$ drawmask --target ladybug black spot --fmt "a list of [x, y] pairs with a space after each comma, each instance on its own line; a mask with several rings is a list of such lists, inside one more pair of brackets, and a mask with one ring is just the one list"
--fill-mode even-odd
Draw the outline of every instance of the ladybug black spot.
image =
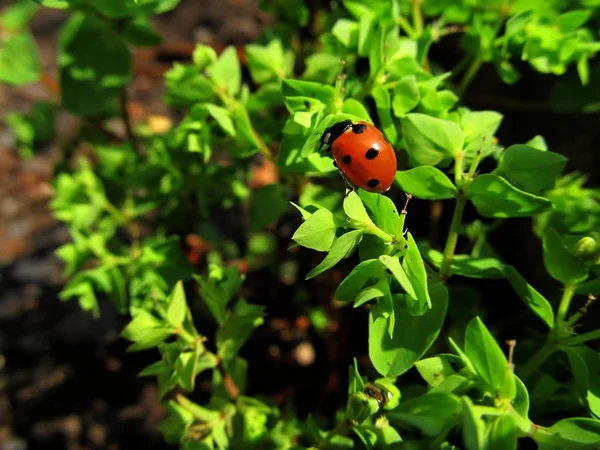
[[341, 161], [345, 164], [349, 164], [351, 163], [352, 159], [350, 155], [344, 155], [341, 159]]
[[333, 163], [334, 167], [336, 167], [337, 169], [338, 165], [337, 163], [334, 159]]
[[365, 155], [366, 159], [371, 160], [375, 159], [379, 154], [379, 150], [374, 147], [372, 147], [367, 151]]
[[371, 179], [367, 182], [367, 186], [371, 188], [373, 188], [377, 187], [380, 183], [381, 182], [377, 179]]
[[362, 134], [367, 128], [368, 127], [364, 124], [354, 124], [353, 123], [352, 128], [353, 133], [358, 134]]

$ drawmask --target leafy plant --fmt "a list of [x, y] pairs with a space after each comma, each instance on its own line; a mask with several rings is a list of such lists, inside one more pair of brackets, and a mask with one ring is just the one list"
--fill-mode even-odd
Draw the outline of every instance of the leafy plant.
[[[80, 117], [85, 125], [79, 138], [93, 144], [93, 158], [77, 157], [75, 168], [64, 168], [55, 176], [54, 216], [67, 224], [73, 241], [58, 249], [68, 281], [59, 297], [78, 300], [83, 308], [99, 315], [98, 296], [106, 296], [130, 321], [122, 333], [134, 352], [155, 348], [160, 358], [139, 375], [155, 377], [169, 416], [160, 428], [166, 440], [186, 448], [422, 448], [510, 449], [527, 440], [544, 449], [591, 449], [600, 447], [599, 352], [586, 344], [600, 337], [600, 328], [579, 333], [577, 325], [600, 290], [600, 191], [585, 186], [585, 176], [564, 172], [567, 158], [549, 150], [539, 135], [526, 142], [503, 143], [495, 136], [504, 118], [498, 111], [469, 109], [463, 97], [482, 65], [491, 63], [502, 81], [515, 84], [520, 76], [514, 61], [526, 61], [529, 70], [561, 76], [574, 66], [582, 86], [593, 82], [593, 57], [600, 49], [597, 2], [345, 0], [314, 12], [300, 2], [263, 2], [266, 9], [282, 19], [260, 41], [244, 47], [247, 77], [235, 47], [220, 52], [199, 43], [189, 64], [176, 63], [165, 75], [165, 103], [182, 111], [182, 120], [161, 128], [149, 122], [134, 126], [128, 112], [127, 87], [133, 77], [132, 48], [160, 42], [148, 17], [176, 8], [177, 0], [98, 1], [84, 0], [39, 0], [40, 5], [64, 10], [68, 17], [59, 34], [60, 86], [44, 75], [27, 24], [40, 7], [28, 1], [13, 2], [1, 15], [0, 80], [16, 86], [41, 81], [60, 99], [59, 106]], [[369, 367], [354, 360], [349, 370], [347, 403], [338, 409], [334, 424], [281, 411], [271, 400], [247, 393], [247, 372], [253, 365], [239, 353], [270, 310], [240, 296], [246, 275], [265, 268], [295, 283], [298, 263], [280, 264], [274, 224], [296, 220], [289, 250], [304, 248], [324, 254], [306, 275], [306, 280], [341, 274], [331, 299], [367, 312]], [[324, 130], [342, 120], [363, 120], [378, 126], [398, 153], [400, 164], [390, 196], [359, 191], [345, 195], [330, 156], [317, 151]], [[523, 302], [524, 317], [539, 321], [544, 332], [520, 342], [499, 343], [487, 326], [485, 296], [474, 314], [461, 300], [475, 279], [504, 281]], [[489, 236], [509, 219], [530, 217], [546, 271], [559, 284], [538, 290], [491, 246]], [[6, 118], [24, 155], [31, 155], [38, 142], [52, 138], [47, 110], [37, 108], [28, 116], [14, 114]], [[454, 206], [444, 246], [412, 225], [408, 211], [425, 203]], [[430, 51], [450, 34], [459, 34], [462, 58], [450, 71], [437, 64]], [[251, 185], [255, 163], [275, 167], [280, 181]], [[180, 239], [191, 235], [210, 249], [200, 265]], [[213, 381], [206, 403], [191, 400], [199, 377]], [[115, 117], [122, 119], [127, 135], [123, 138], [106, 128], [106, 120]], [[314, 38], [293, 46], [297, 26], [312, 30]], [[312, 325], [321, 331], [327, 326], [315, 308]], [[574, 313], [573, 301], [589, 295], [587, 306]], [[563, 292], [557, 307], [542, 293]], [[229, 229], [227, 221], [245, 223], [237, 233]], [[425, 382], [407, 382], [411, 370]], [[465, 210], [480, 217], [467, 223]]]

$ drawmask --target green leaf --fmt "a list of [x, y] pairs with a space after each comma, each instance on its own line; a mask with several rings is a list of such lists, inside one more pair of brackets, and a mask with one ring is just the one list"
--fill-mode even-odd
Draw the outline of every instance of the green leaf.
[[357, 295], [363, 288], [368, 281], [373, 279], [377, 280], [385, 276], [385, 268], [381, 261], [377, 259], [371, 259], [363, 261], [353, 268], [351, 272], [346, 277], [338, 286], [335, 293], [335, 298], [340, 301], [352, 302], [356, 299]]
[[[400, 375], [410, 369], [416, 361], [420, 359], [436, 339], [444, 320], [448, 304], [448, 291], [442, 283], [434, 283], [429, 286], [432, 308], [420, 316], [415, 316], [405, 311], [402, 307], [402, 302], [396, 299], [393, 304], [395, 319], [393, 338], [389, 337], [387, 321], [382, 317], [376, 318], [372, 308], [369, 318], [369, 356], [377, 371], [384, 376], [395, 377]], [[404, 298], [406, 303], [411, 301], [404, 293], [394, 297]]]
[[195, 65], [201, 72], [211, 65], [218, 59], [217, 54], [213, 47], [203, 44], [198, 43], [196, 46], [192, 55], [192, 59]]
[[349, 195], [347, 195], [343, 202], [343, 207], [345, 214], [349, 217], [351, 226], [355, 228], [365, 228], [371, 224], [373, 224], [359, 196], [356, 191], [352, 191]]
[[568, 250], [559, 234], [553, 228], [548, 227], [545, 232], [543, 239], [543, 258], [546, 269], [551, 276], [565, 285], [573, 285], [584, 281], [588, 276], [588, 270], [583, 263], [573, 256]]
[[263, 186], [255, 191], [251, 197], [249, 209], [250, 219], [250, 231], [256, 231], [260, 230], [272, 222], [278, 219], [289, 207], [285, 186], [278, 184], [271, 184]]
[[600, 373], [600, 354], [586, 346], [571, 347], [560, 345], [558, 348], [567, 354], [579, 395], [587, 404], [593, 415], [600, 418], [600, 382], [598, 376]]
[[40, 9], [38, 5], [29, 1], [16, 1], [2, 9], [0, 15], [0, 25], [5, 31], [13, 33], [18, 32], [25, 28]]
[[408, 295], [410, 297], [416, 301], [417, 299], [417, 295], [413, 286], [411, 282], [399, 261], [397, 257], [386, 255], [380, 255], [379, 260], [384, 264]]
[[111, 27], [109, 23], [91, 14], [73, 13], [60, 32], [59, 42], [60, 46], [59, 58], [62, 101], [64, 106], [73, 113], [80, 115], [90, 115], [99, 114], [107, 110], [110, 104], [132, 78], [132, 71], [133, 61], [131, 52], [116, 30]]
[[456, 188], [449, 178], [437, 168], [430, 166], [421, 166], [407, 170], [397, 172], [395, 179], [401, 189], [417, 198], [433, 200], [436, 199], [447, 199], [454, 198], [457, 192]]
[[283, 79], [281, 87], [282, 93], [285, 98], [296, 96], [300, 96], [312, 98], [318, 100], [328, 106], [332, 104], [336, 94], [335, 89], [331, 86], [309, 81], [290, 79]]
[[183, 284], [180, 280], [175, 286], [170, 296], [169, 301], [167, 312], [167, 318], [170, 324], [176, 327], [180, 326], [183, 322], [187, 311], [187, 306], [185, 292], [183, 286]]
[[149, 17], [140, 16], [127, 21], [123, 31], [123, 36], [130, 44], [140, 47], [151, 47], [159, 45], [162, 41], [162, 37], [152, 26], [152, 24], [148, 18]]
[[512, 403], [515, 410], [518, 413], [524, 418], [528, 418], [530, 403], [529, 394], [525, 385], [521, 380], [521, 379], [515, 376], [516, 386], [516, 395]]
[[336, 21], [331, 31], [332, 35], [337, 38], [339, 42], [343, 44], [347, 48], [351, 48], [353, 49], [357, 47], [358, 43], [359, 24], [355, 21], [342, 18]]
[[415, 294], [414, 299], [410, 299], [407, 304], [408, 313], [415, 315], [421, 315], [428, 311], [432, 306], [430, 295], [428, 291], [427, 276], [423, 260], [416, 243], [410, 232], [407, 233], [408, 239], [408, 249], [403, 261], [402, 266], [410, 282], [414, 289]]
[[304, 247], [313, 249], [319, 251], [328, 251], [333, 243], [338, 226], [338, 222], [329, 210], [323, 208], [319, 209], [304, 221], [296, 231], [292, 237], [293, 240]]
[[199, 72], [198, 68], [192, 65], [184, 65], [176, 62], [170, 70], [164, 76], [166, 89], [165, 102], [170, 105], [178, 107], [190, 107], [196, 103], [209, 101], [213, 99], [215, 94], [212, 84], [208, 78], [204, 76]]
[[[458, 254], [453, 257], [450, 268], [449, 275], [457, 275], [466, 277], [479, 279], [484, 278], [496, 279], [505, 277], [504, 270], [505, 266], [499, 259], [488, 257], [474, 257], [470, 255], [464, 255]], [[434, 266], [439, 269], [443, 260], [443, 253], [425, 246], [424, 253], [425, 259]]]
[[309, 272], [306, 278], [307, 280], [312, 278], [336, 265], [342, 259], [350, 254], [356, 247], [359, 243], [365, 230], [354, 230], [344, 234], [335, 240], [329, 252], [321, 263]]
[[487, 450], [517, 450], [517, 436], [518, 430], [514, 420], [511, 415], [504, 414], [495, 419], [492, 423], [487, 438]]
[[471, 361], [477, 373], [496, 393], [512, 400], [516, 394], [516, 387], [513, 374], [508, 365], [507, 359], [494, 338], [478, 316], [468, 324], [465, 336], [465, 354]]
[[470, 198], [478, 212], [485, 217], [503, 218], [512, 217], [522, 217], [534, 215], [551, 209], [552, 203], [545, 198], [536, 196], [520, 190], [513, 186], [506, 180], [496, 175], [490, 174], [484, 174], [474, 179], [467, 187], [465, 192], [468, 198]]
[[441, 385], [448, 377], [458, 374], [454, 367], [461, 367], [462, 363], [460, 358], [451, 354], [441, 354], [434, 357], [427, 358], [416, 362], [415, 366], [421, 376], [427, 383], [431, 387], [435, 387]]
[[401, 122], [404, 144], [409, 155], [409, 160], [412, 166], [428, 165], [434, 166], [454, 158], [458, 151], [462, 148], [464, 140], [464, 135], [462, 130], [459, 125], [453, 122], [418, 113], [412, 113], [405, 116]]
[[363, 120], [370, 122], [372, 122], [369, 114], [367, 110], [363, 104], [356, 100], [351, 98], [346, 98], [342, 106], [342, 112], [345, 113], [350, 114]]
[[387, 414], [387, 418], [391, 424], [397, 427], [409, 426], [417, 429], [427, 436], [437, 436], [445, 430], [453, 426], [457, 423], [461, 408], [461, 402], [459, 398], [454, 395], [445, 393], [430, 393], [410, 400], [401, 402], [399, 406]]
[[537, 442], [543, 445], [544, 450], [575, 449], [587, 449], [591, 450], [600, 446], [600, 421], [594, 419], [574, 417], [561, 420], [550, 427], [546, 429], [542, 428], [534, 432], [531, 437]]
[[420, 94], [415, 75], [407, 75], [398, 81], [394, 89], [392, 107], [394, 115], [399, 118], [404, 117], [405, 115], [416, 107], [420, 100]]
[[142, 309], [132, 312], [133, 319], [125, 328], [120, 335], [125, 338], [135, 343], [128, 348], [128, 351], [137, 351], [153, 347], [164, 341], [174, 332], [173, 328], [164, 326], [164, 324], [150, 313]]
[[377, 227], [391, 235], [395, 235], [400, 225], [400, 218], [395, 204], [389, 197], [382, 195], [368, 192], [363, 190], [359, 190], [358, 194], [367, 210], [369, 216]]
[[234, 96], [239, 93], [241, 86], [241, 69], [240, 64], [235, 47], [231, 46], [228, 46], [219, 57], [219, 59], [208, 68], [207, 71], [212, 81], [227, 94], [231, 96]]
[[254, 44], [250, 44], [245, 47], [249, 71], [255, 83], [259, 84], [263, 84], [271, 81], [283, 79], [288, 73], [288, 61], [282, 45], [280, 39], [273, 39], [265, 46]]
[[209, 277], [193, 276], [200, 286], [200, 294], [217, 323], [222, 324], [225, 319], [227, 305], [239, 290], [243, 280], [236, 267], [232, 267], [225, 269], [215, 265], [209, 265]]
[[11, 36], [0, 42], [0, 82], [12, 85], [18, 86], [30, 84], [37, 82], [40, 78], [42, 71], [42, 67], [37, 46], [31, 33], [27, 31], [23, 31], [19, 33]]
[[218, 330], [216, 336], [217, 351], [218, 356], [224, 359], [231, 359], [235, 357], [254, 329], [264, 323], [263, 315], [265, 307], [248, 303], [241, 298], [236, 304], [234, 309], [230, 315]]
[[476, 412], [473, 403], [469, 397], [463, 396], [462, 399], [463, 423], [462, 432], [464, 445], [467, 450], [480, 450], [485, 448], [485, 425], [482, 419]]
[[393, 144], [396, 143], [398, 136], [392, 116], [390, 112], [391, 106], [391, 99], [389, 91], [378, 85], [372, 89], [371, 94], [375, 102], [378, 117], [381, 124], [382, 130], [387, 139]]
[[552, 330], [554, 326], [554, 313], [551, 305], [537, 290], [527, 283], [525, 279], [518, 273], [514, 267], [507, 265], [504, 269], [504, 273], [515, 291], [530, 309]]
[[547, 151], [542, 151], [526, 145], [513, 145], [506, 149], [503, 153], [498, 166], [493, 173], [503, 177], [517, 188], [533, 194], [537, 194], [553, 186], [555, 181], [560, 175], [567, 161], [565, 157], [559, 154]]

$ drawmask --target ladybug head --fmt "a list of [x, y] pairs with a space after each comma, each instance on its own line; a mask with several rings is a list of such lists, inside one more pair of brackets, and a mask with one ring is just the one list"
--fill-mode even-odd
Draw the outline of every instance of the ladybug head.
[[324, 145], [330, 145], [340, 136], [345, 132], [352, 126], [352, 122], [349, 120], [345, 120], [336, 123], [330, 127], [325, 130], [322, 135], [320, 141], [321, 145], [319, 146], [319, 152]]

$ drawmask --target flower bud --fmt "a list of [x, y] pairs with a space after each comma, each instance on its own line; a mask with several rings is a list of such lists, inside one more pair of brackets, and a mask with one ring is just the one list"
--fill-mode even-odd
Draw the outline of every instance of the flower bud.
[[574, 245], [573, 251], [573, 255], [585, 261], [590, 262], [593, 264], [600, 264], [600, 233], [589, 233], [591, 234], [582, 238]]
[[202, 44], [198, 44], [195, 49], [193, 53], [193, 62], [199, 69], [201, 72], [217, 60], [217, 55], [215, 50], [211, 47], [207, 45]]
[[378, 400], [362, 392], [357, 392], [349, 398], [346, 413], [346, 419], [359, 424], [363, 422], [371, 416], [379, 411], [379, 404]]

